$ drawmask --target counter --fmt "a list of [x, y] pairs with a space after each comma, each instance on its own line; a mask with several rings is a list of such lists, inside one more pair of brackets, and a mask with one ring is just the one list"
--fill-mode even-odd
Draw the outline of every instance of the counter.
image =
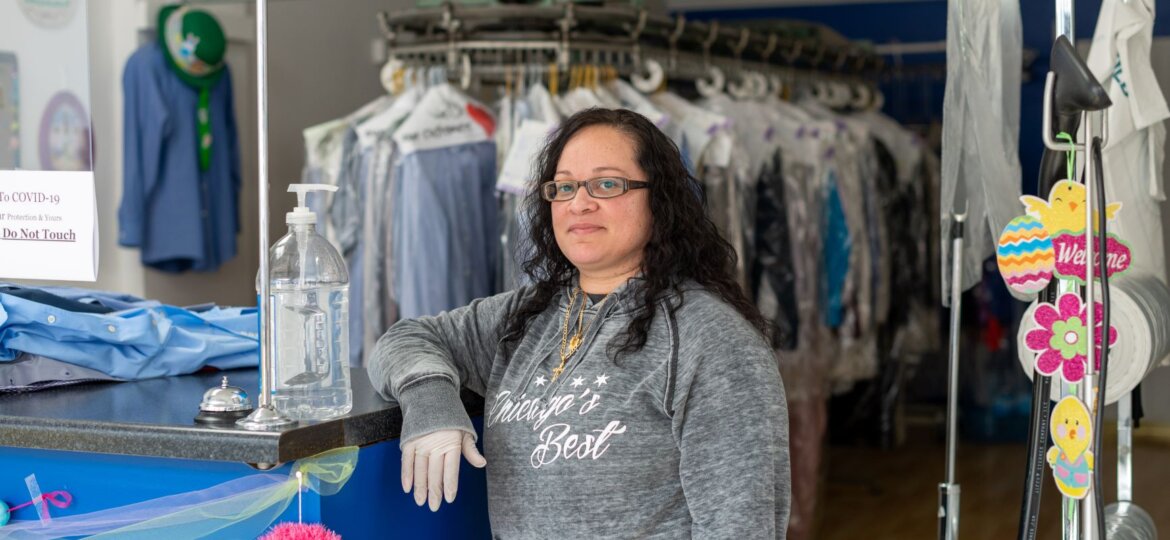
[[[76, 451], [156, 457], [239, 462], [268, 466], [292, 461], [343, 446], [365, 446], [399, 437], [402, 419], [399, 407], [377, 396], [364, 369], [353, 369], [351, 378], [354, 395], [352, 411], [341, 418], [317, 422], [303, 422], [280, 432], [255, 432], [233, 427], [214, 427], [196, 423], [194, 419], [204, 392], [220, 383], [223, 376], [228, 376], [230, 384], [248, 392], [256, 406], [259, 383], [257, 370], [234, 370], [122, 383], [91, 383], [24, 394], [0, 394], [0, 444], [11, 447]], [[482, 415], [482, 400], [465, 391], [463, 398], [471, 416]]]
[[[291, 472], [290, 462], [343, 446], [361, 446], [356, 472], [340, 493], [329, 497], [306, 494], [303, 507], [305, 521], [319, 521], [347, 538], [379, 538], [391, 533], [416, 538], [488, 538], [485, 472], [462, 463], [457, 501], [435, 513], [415, 506], [412, 496], [402, 493], [399, 480], [401, 455], [397, 440], [401, 427], [401, 409], [376, 394], [364, 369], [353, 369], [354, 407], [346, 416], [326, 421], [304, 422], [278, 432], [257, 432], [195, 423], [202, 394], [228, 376], [229, 384], [245, 389], [256, 403], [259, 376], [255, 369], [205, 373], [124, 383], [89, 383], [29, 393], [0, 395], [0, 499], [13, 505], [29, 499], [24, 478], [34, 473], [43, 492], [66, 488], [74, 496], [74, 504], [63, 510], [53, 509], [53, 516], [81, 514], [204, 489], [251, 474]], [[477, 430], [482, 433], [482, 399], [466, 391], [462, 397]], [[36, 519], [35, 511], [26, 507], [12, 517], [16, 520]], [[298, 508], [295, 503], [277, 521], [296, 521]]]

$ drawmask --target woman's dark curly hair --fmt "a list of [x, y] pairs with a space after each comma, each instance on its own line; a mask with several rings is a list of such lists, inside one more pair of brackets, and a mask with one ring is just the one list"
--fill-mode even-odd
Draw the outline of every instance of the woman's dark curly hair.
[[[584, 128], [601, 125], [612, 127], [630, 137], [636, 145], [636, 162], [647, 175], [653, 229], [643, 256], [639, 309], [620, 342], [618, 353], [637, 351], [645, 345], [648, 331], [656, 312], [655, 305], [669, 291], [681, 292], [680, 287], [686, 280], [693, 280], [733, 307], [766, 337], [770, 326], [735, 280], [736, 253], [706, 214], [700, 184], [688, 171], [676, 145], [645, 117], [629, 110], [592, 108], [578, 113], [564, 121], [552, 136], [539, 158], [536, 181], [527, 195], [524, 206], [529, 228], [530, 255], [521, 267], [534, 283], [534, 294], [508, 316], [504, 333], [504, 342], [517, 343], [532, 318], [546, 309], [559, 290], [574, 283], [577, 271], [558, 246], [553, 229], [551, 205], [541, 197], [540, 185], [554, 179], [563, 150], [569, 141]], [[667, 307], [672, 316], [678, 308], [678, 302]]]

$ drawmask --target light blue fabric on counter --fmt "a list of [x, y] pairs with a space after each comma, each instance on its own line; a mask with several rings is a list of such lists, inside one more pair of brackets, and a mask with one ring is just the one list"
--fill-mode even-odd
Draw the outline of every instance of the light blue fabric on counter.
[[151, 301], [133, 302], [133, 297], [78, 289], [52, 288], [45, 291], [75, 299], [86, 297], [121, 303], [129, 308], [106, 314], [75, 313], [0, 292], [0, 362], [12, 361], [22, 353], [38, 355], [95, 370], [118, 379], [133, 380], [192, 373], [206, 366], [222, 369], [258, 366], [257, 312], [255, 308], [212, 308], [199, 313]]

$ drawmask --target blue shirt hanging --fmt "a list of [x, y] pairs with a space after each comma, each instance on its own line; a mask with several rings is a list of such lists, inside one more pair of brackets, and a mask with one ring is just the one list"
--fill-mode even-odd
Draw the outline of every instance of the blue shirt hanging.
[[123, 246], [140, 248], [143, 264], [166, 272], [213, 271], [236, 255], [239, 221], [240, 161], [230, 72], [225, 66], [223, 75], [210, 91], [209, 104], [211, 135], [215, 143], [208, 168], [201, 171], [197, 140], [199, 135], [197, 112], [199, 105], [199, 91], [183, 82], [169, 67], [159, 44], [153, 43], [141, 48], [130, 57], [124, 70], [124, 184], [119, 216], [119, 243]]

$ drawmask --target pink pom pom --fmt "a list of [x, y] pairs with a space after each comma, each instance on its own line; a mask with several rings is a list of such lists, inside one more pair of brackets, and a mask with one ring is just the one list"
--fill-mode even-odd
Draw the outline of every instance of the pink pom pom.
[[260, 538], [260, 540], [341, 540], [341, 536], [320, 524], [294, 523], [282, 523], [273, 527], [270, 531]]

